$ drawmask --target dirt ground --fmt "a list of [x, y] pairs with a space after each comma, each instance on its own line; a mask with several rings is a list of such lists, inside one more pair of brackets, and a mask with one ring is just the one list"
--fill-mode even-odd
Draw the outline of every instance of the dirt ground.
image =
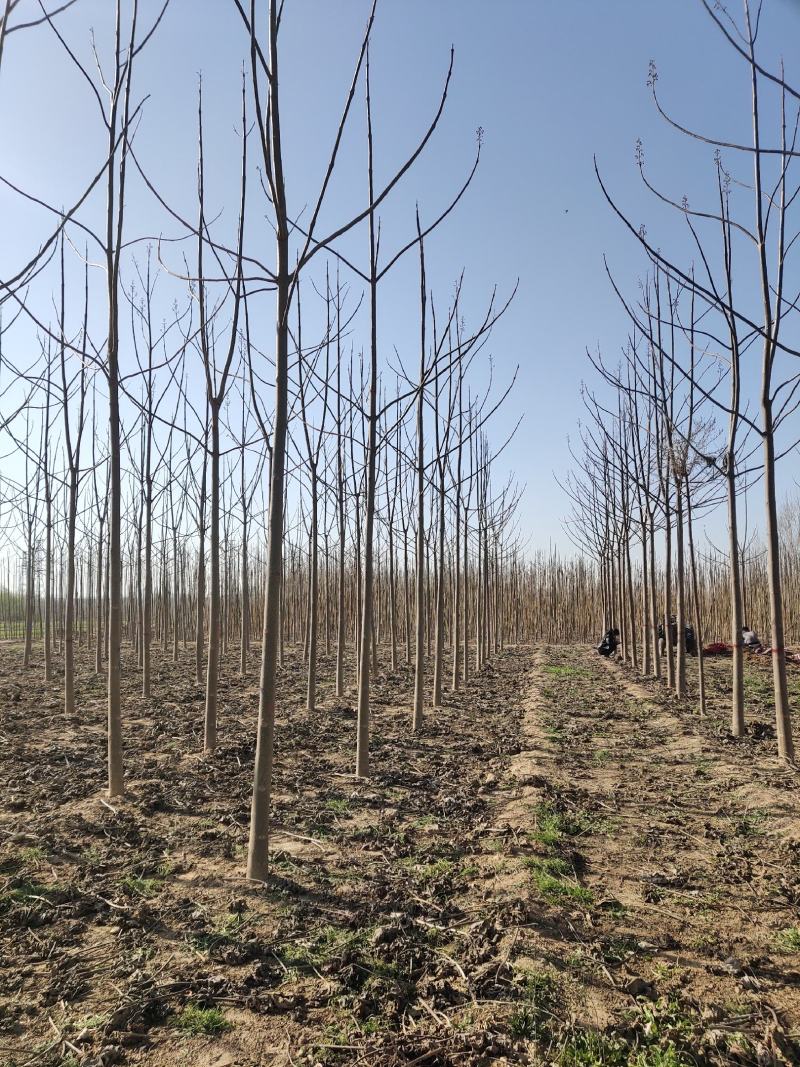
[[[15, 1067], [129, 1064], [144, 1067], [253, 1067], [257, 1064], [468, 1065], [503, 1063], [669, 1067], [696, 1064], [800, 1064], [800, 776], [778, 764], [769, 713], [769, 664], [748, 662], [748, 736], [736, 742], [727, 733], [726, 661], [709, 662], [710, 711], [706, 718], [615, 664], [578, 647], [509, 648], [463, 694], [450, 695], [416, 736], [410, 729], [411, 668], [380, 672], [374, 689], [373, 775], [363, 782], [353, 778], [355, 717], [352, 701], [331, 695], [332, 659], [322, 657], [319, 709], [306, 713], [303, 664], [293, 655], [282, 672], [275, 787], [272, 877], [261, 887], [243, 881], [257, 706], [255, 657], [250, 679], [238, 679], [233, 652], [220, 685], [220, 746], [213, 758], [202, 758], [203, 690], [192, 683], [191, 649], [180, 663], [157, 661], [152, 701], [140, 698], [135, 671], [125, 682], [126, 798], [105, 804], [104, 682], [81, 663], [76, 716], [63, 717], [59, 679], [45, 686], [39, 664], [23, 672], [19, 645], [4, 644], [0, 656], [0, 1063]], [[793, 675], [794, 707], [800, 707], [799, 669]]]

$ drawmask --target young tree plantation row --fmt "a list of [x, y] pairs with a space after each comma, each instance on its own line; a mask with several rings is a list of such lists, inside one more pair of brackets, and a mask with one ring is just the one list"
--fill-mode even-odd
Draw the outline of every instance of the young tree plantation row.
[[[490, 444], [491, 419], [512, 387], [487, 375], [489, 333], [514, 296], [489, 293], [482, 308], [465, 308], [458, 265], [448, 300], [435, 299], [426, 270], [426, 249], [471, 184], [482, 151], [480, 130], [470, 171], [455, 178], [451, 202], [428, 212], [419, 204], [405, 238], [393, 249], [380, 243], [381, 212], [434, 137], [449, 94], [454, 55], [416, 146], [390, 177], [377, 184], [369, 50], [376, 5], [370, 11], [313, 206], [293, 205], [283, 161], [279, 30], [283, 4], [233, 4], [249, 69], [241, 83], [239, 188], [234, 205], [236, 224], [224, 233], [206, 195], [208, 145], [202, 80], [197, 91], [197, 179], [193, 217], [185, 218], [165, 201], [137, 157], [134, 135], [146, 89], [136, 81], [139, 59], [158, 33], [168, 2], [155, 13], [119, 0], [113, 40], [95, 43], [97, 68], [86, 66], [58, 28], [66, 6], [24, 22], [15, 2], [5, 4], [2, 47], [13, 47], [15, 32], [52, 32], [85, 79], [105, 137], [107, 155], [78, 201], [63, 209], [36, 201], [52, 224], [51, 233], [3, 287], [6, 432], [22, 465], [4, 479], [5, 536], [11, 553], [24, 556], [24, 658], [32, 662], [34, 631], [42, 643], [45, 677], [63, 664], [65, 712], [75, 710], [75, 643], [91, 639], [108, 681], [108, 793], [124, 793], [125, 739], [121, 672], [140, 670], [144, 697], [153, 694], [152, 643], [194, 642], [197, 677], [205, 679], [204, 750], [211, 757], [217, 745], [220, 652], [238, 641], [243, 672], [251, 636], [261, 641], [262, 655], [248, 874], [261, 879], [267, 870], [277, 671], [285, 642], [303, 640], [308, 666], [308, 707], [314, 708], [319, 641], [337, 644], [337, 690], [342, 691], [345, 648], [354, 642], [359, 666], [355, 774], [369, 774], [371, 671], [375, 644], [389, 636], [395, 661], [402, 643], [415, 660], [414, 728], [448, 683], [457, 688], [522, 621], [510, 612], [509, 584], [525, 580], [514, 523], [519, 491], [492, 478], [493, 462], [509, 436]], [[399, 354], [391, 370], [392, 341], [380, 337], [377, 313], [387, 274], [411, 256], [417, 263], [418, 352]], [[323, 230], [326, 202], [356, 108], [365, 116], [364, 195], [358, 211]], [[177, 255], [169, 243], [139, 243], [128, 199], [133, 181], [147, 189], [179, 232]], [[266, 212], [275, 235], [271, 248], [253, 221]], [[423, 692], [425, 655], [434, 658], [433, 693]], [[52, 287], [45, 318], [31, 293]], [[102, 291], [89, 276], [99, 258], [105, 271]], [[446, 624], [456, 656], [445, 664]]]
[[[800, 660], [786, 645], [798, 639], [798, 500], [782, 502], [777, 471], [791, 475], [798, 470], [798, 363], [797, 330], [798, 146], [800, 91], [762, 63], [757, 46], [764, 4], [746, 2], [738, 19], [722, 5], [699, 1], [739, 60], [750, 98], [751, 138], [738, 144], [679, 121], [661, 99], [657, 69], [651, 61], [648, 84], [657, 114], [679, 138], [697, 144], [705, 183], [700, 204], [662, 185], [646, 165], [643, 142], [636, 143], [636, 165], [656, 207], [668, 209], [669, 228], [653, 233], [628, 217], [596, 163], [603, 197], [643, 254], [643, 273], [635, 288], [623, 283], [606, 263], [609, 280], [629, 323], [618, 354], [589, 353], [593, 370], [606, 389], [583, 388], [587, 416], [573, 474], [564, 483], [573, 505], [569, 525], [575, 543], [599, 561], [605, 626], [619, 628], [624, 658], [645, 675], [663, 676], [679, 697], [687, 696], [686, 626], [692, 625], [697, 645], [699, 711], [706, 708], [703, 663], [704, 639], [731, 656], [731, 733], [741, 738], [745, 728], [743, 635], [760, 626], [773, 667], [775, 717], [779, 756], [795, 761], [786, 673]], [[725, 508], [727, 553], [705, 535], [698, 544], [697, 519]], [[749, 533], [745, 491], [758, 485], [763, 498], [763, 548]], [[687, 250], [673, 253], [675, 228], [683, 228]], [[658, 638], [674, 628], [679, 636], [660, 647]]]

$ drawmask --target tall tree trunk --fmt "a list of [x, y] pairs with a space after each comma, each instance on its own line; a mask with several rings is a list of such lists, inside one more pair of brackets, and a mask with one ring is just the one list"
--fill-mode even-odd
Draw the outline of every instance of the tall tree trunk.
[[217, 403], [212, 400], [210, 407], [212, 446], [211, 451], [210, 575], [210, 604], [204, 730], [204, 752], [210, 754], [215, 751], [217, 740], [217, 706], [220, 642], [220, 486], [219, 409]]
[[664, 636], [664, 647], [667, 669], [667, 684], [670, 689], [675, 689], [675, 662], [672, 643], [672, 540], [671, 510], [667, 491], [667, 498], [665, 502], [665, 523], [664, 608], [663, 622]]
[[685, 633], [686, 619], [685, 594], [684, 537], [683, 495], [681, 478], [676, 483], [675, 510], [676, 558], [677, 612], [677, 633], [675, 687], [676, 695], [681, 698], [686, 697], [686, 650]]
[[764, 394], [762, 401], [764, 472], [766, 515], [767, 564], [771, 631], [771, 649], [777, 738], [779, 756], [790, 763], [794, 763], [794, 745], [792, 736], [784, 641], [784, 618], [780, 563], [780, 547], [775, 478], [775, 454], [771, 403]]
[[730, 604], [732, 660], [731, 723], [731, 731], [734, 737], [743, 737], [745, 729], [744, 698], [744, 659], [742, 630], [744, 623], [743, 617], [741, 573], [739, 559], [740, 549], [738, 541], [738, 513], [737, 504], [735, 454], [729, 445], [727, 456], [726, 481], [728, 513]]
[[426, 556], [424, 491], [424, 404], [426, 337], [426, 288], [424, 244], [420, 238], [420, 291], [421, 321], [420, 366], [416, 412], [417, 458], [416, 467], [417, 487], [416, 569], [415, 578], [416, 600], [415, 682], [412, 727], [415, 731], [421, 729], [424, 709], [425, 631], [425, 562]]
[[318, 526], [318, 483], [316, 467], [312, 467], [310, 472], [312, 497], [311, 504], [310, 563], [310, 582], [308, 606], [309, 615], [308, 630], [308, 666], [307, 689], [307, 710], [312, 713], [316, 707], [317, 673], [317, 654], [319, 619]]
[[652, 654], [653, 664], [653, 675], [656, 679], [660, 679], [662, 674], [661, 657], [658, 638], [658, 584], [655, 545], [655, 523], [651, 515], [648, 527], [649, 569], [650, 597]]

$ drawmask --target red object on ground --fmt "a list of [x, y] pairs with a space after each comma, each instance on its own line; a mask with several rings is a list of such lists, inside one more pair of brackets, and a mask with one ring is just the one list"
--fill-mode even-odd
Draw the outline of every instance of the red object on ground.
[[[712, 642], [703, 647], [703, 655], [707, 657], [712, 656], [726, 656], [732, 654], [732, 645], [722, 642]], [[786, 650], [785, 655], [786, 662], [791, 664], [800, 666], [800, 652]], [[748, 652], [753, 655], [771, 656], [773, 649], [769, 648], [752, 649], [745, 647], [744, 651]]]
[[713, 642], [703, 647], [703, 652], [704, 656], [714, 656], [729, 655], [731, 652], [731, 646], [722, 642]]

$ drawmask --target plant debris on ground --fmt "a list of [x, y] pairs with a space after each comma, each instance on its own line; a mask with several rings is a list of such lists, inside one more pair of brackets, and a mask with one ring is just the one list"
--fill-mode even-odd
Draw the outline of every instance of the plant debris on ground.
[[[752, 723], [746, 739], [735, 741], [726, 733], [725, 663], [709, 663], [710, 710], [705, 718], [658, 687], [578, 647], [509, 648], [411, 732], [411, 668], [383, 669], [375, 683], [371, 778], [353, 777], [355, 709], [322, 685], [317, 712], [306, 713], [303, 655], [289, 654], [281, 674], [270, 879], [262, 886], [244, 879], [257, 707], [256, 672], [241, 680], [231, 658], [220, 682], [220, 744], [214, 757], [202, 757], [202, 689], [188, 681], [190, 660], [157, 662], [157, 697], [141, 699], [135, 674], [126, 675], [126, 797], [105, 801], [104, 678], [90, 674], [89, 655], [79, 675], [76, 715], [64, 718], [57, 679], [45, 685], [39, 668], [21, 669], [18, 645], [0, 647], [2, 809], [0, 871], [0, 1064], [243, 1067], [258, 1064], [534, 1064], [666, 1067], [711, 1064], [783, 1065], [800, 1062], [800, 837], [797, 774], [778, 765], [770, 739]], [[752, 688], [769, 666], [748, 664]], [[333, 660], [323, 657], [320, 675], [332, 678]]]

